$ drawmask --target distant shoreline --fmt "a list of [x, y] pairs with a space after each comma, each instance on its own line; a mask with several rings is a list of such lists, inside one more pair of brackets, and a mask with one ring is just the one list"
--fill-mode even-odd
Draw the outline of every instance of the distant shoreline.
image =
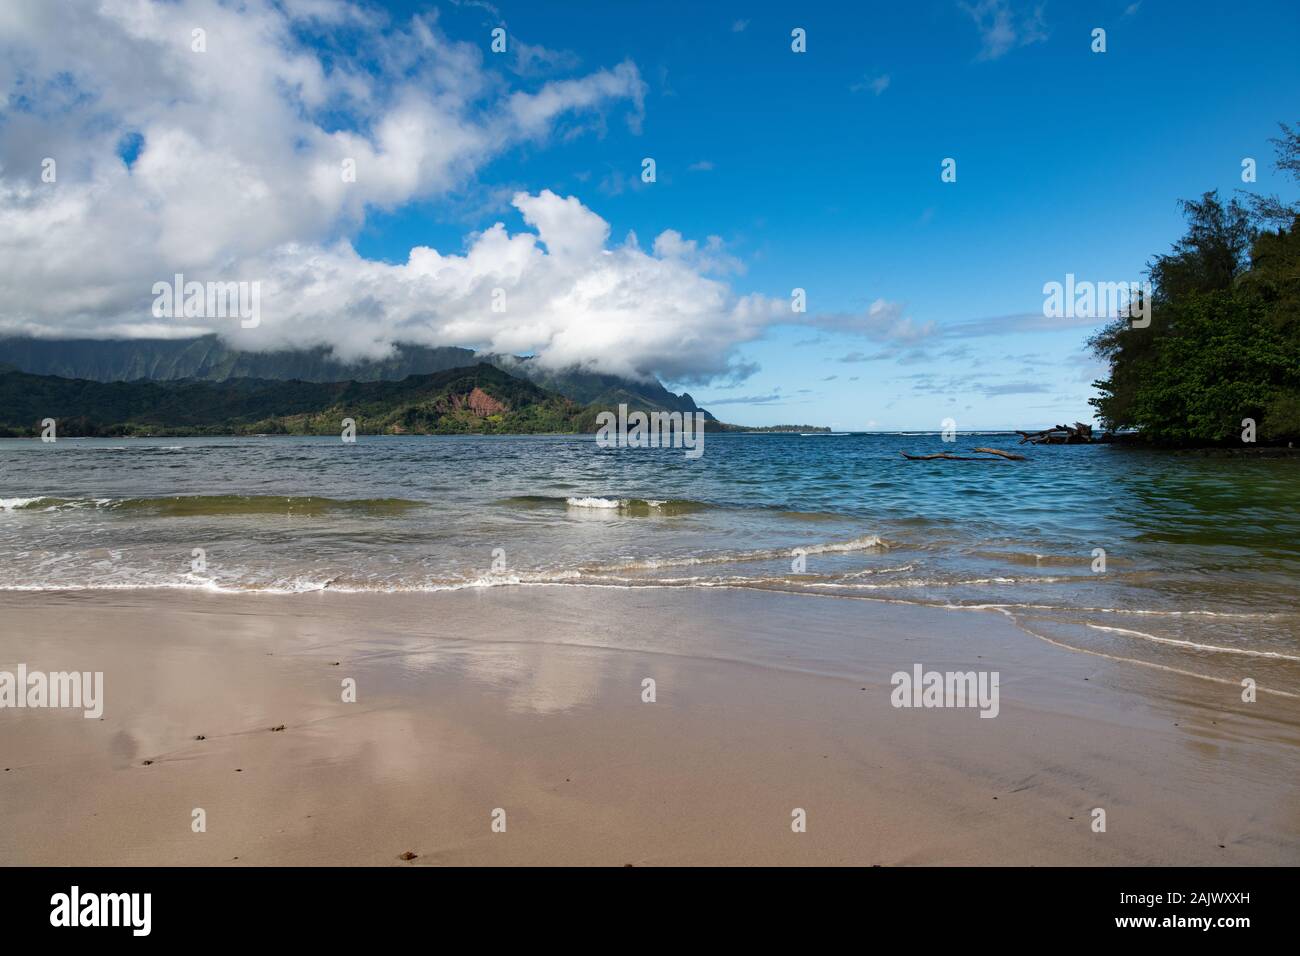
[[[1140, 450], [1230, 458], [1288, 458], [1300, 456], [1300, 449], [1289, 445], [1250, 445], [1246, 446], [1196, 445], [1179, 446], [1143, 441], [1139, 436], [1118, 436], [1112, 439], [1072, 445], [1045, 445], [1046, 449], [1103, 445]], [[111, 432], [94, 434], [59, 433], [58, 440], [122, 440], [292, 438], [338, 438], [337, 432], [243, 432], [221, 431], [165, 431], [153, 433], [117, 433]], [[789, 429], [784, 427], [711, 429], [706, 427], [708, 438], [752, 436], [858, 437], [865, 436], [892, 437], [901, 439], [931, 437], [941, 434], [940, 430], [924, 431], [832, 431], [828, 428]], [[480, 432], [452, 431], [430, 432], [370, 432], [358, 426], [356, 436], [368, 438], [522, 438], [539, 437], [564, 438], [595, 437], [595, 431], [513, 432]], [[0, 428], [0, 440], [40, 440], [39, 429], [21, 433], [15, 429]], [[977, 437], [1017, 436], [1017, 431], [990, 429], [956, 433], [958, 438]]]

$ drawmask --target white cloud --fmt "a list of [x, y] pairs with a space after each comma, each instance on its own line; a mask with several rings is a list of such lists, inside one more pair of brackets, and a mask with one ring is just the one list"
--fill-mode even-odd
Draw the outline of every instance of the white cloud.
[[874, 95], [879, 96], [890, 86], [891, 80], [889, 74], [882, 74], [869, 79], [865, 76], [862, 81], [853, 84], [849, 87], [851, 92], [858, 92], [871, 91]]
[[1039, 5], [1023, 10], [1017, 10], [1010, 0], [975, 0], [975, 2], [963, 2], [959, 5], [974, 21], [980, 35], [981, 47], [977, 60], [997, 60], [1014, 48], [1044, 41], [1047, 37], [1043, 6]]
[[744, 271], [743, 263], [726, 251], [725, 244], [720, 236], [710, 234], [702, 247], [696, 240], [685, 240], [677, 230], [668, 229], [661, 233], [655, 240], [653, 247], [654, 254], [659, 257], [687, 264], [699, 272], [715, 274], [740, 273]]
[[[401, 264], [367, 260], [349, 242], [374, 209], [392, 210], [472, 184], [480, 167], [519, 143], [544, 144], [569, 120], [621, 109], [635, 126], [641, 117], [644, 82], [630, 61], [527, 90], [509, 88], [506, 74], [486, 68], [483, 47], [446, 38], [432, 15], [394, 26], [373, 10], [338, 0], [246, 0], [239, 13], [213, 0], [73, 0], [56, 6], [39, 0], [6, 0], [0, 12], [0, 333], [64, 337], [183, 337], [213, 330], [240, 347], [257, 350], [330, 346], [343, 359], [382, 356], [396, 343], [473, 346], [501, 353], [533, 353], [547, 367], [583, 366], [610, 373], [694, 382], [724, 375], [741, 380], [754, 369], [736, 358], [736, 349], [778, 324], [810, 324], [879, 341], [909, 340], [919, 329], [888, 304], [878, 303], [862, 316], [792, 317], [788, 299], [737, 293], [725, 278], [744, 270], [719, 237], [691, 239], [665, 229], [645, 252], [634, 237], [612, 245], [609, 224], [579, 199], [542, 190], [512, 197], [527, 229], [511, 233], [502, 222], [470, 237], [460, 255], [417, 245]], [[231, 319], [169, 321], [152, 316], [153, 285], [180, 272], [190, 281], [261, 282], [261, 325], [247, 330]], [[364, 55], [354, 58], [323, 34], [326, 53], [302, 37], [342, 24]], [[117, 152], [123, 135], [135, 133], [144, 141], [130, 169]], [[57, 182], [41, 182], [41, 160], [57, 160]], [[207, 53], [191, 51], [191, 30], [206, 30]], [[354, 159], [356, 182], [345, 182], [340, 170]], [[505, 311], [492, 310], [496, 289], [504, 291]]]
[[889, 302], [883, 299], [877, 299], [865, 310], [859, 313], [832, 313], [811, 316], [806, 323], [829, 332], [859, 337], [875, 342], [902, 343], [913, 343], [936, 334], [937, 326], [933, 321], [918, 322], [905, 314], [905, 307], [900, 303]]
[[[413, 249], [406, 264], [392, 265], [364, 260], [344, 241], [329, 247], [283, 249], [260, 264], [265, 277], [261, 327], [251, 330], [229, 329], [226, 334], [242, 346], [256, 348], [326, 344], [345, 358], [383, 355], [393, 341], [438, 345], [468, 345], [503, 354], [535, 353], [539, 362], [555, 369], [576, 365], [634, 377], [659, 374], [677, 381], [697, 381], [727, 372], [735, 346], [760, 336], [788, 305], [757, 297], [736, 296], [726, 283], [703, 274], [718, 249], [711, 241], [702, 247], [670, 231], [656, 238], [653, 254], [643, 251], [634, 239], [610, 248], [608, 224], [576, 200], [545, 190], [535, 195], [519, 193], [513, 202], [534, 232], [510, 233], [501, 222], [474, 237], [463, 255], [444, 255], [426, 246]], [[504, 311], [492, 310], [495, 289], [502, 290]]]
[[557, 71], [567, 71], [575, 69], [580, 63], [579, 57], [570, 51], [549, 49], [543, 46], [530, 44], [515, 39], [510, 46], [514, 56], [513, 69], [522, 76], [534, 76]]
[[521, 130], [530, 135], [540, 135], [548, 130], [553, 120], [560, 114], [571, 110], [595, 107], [609, 99], [632, 98], [637, 109], [628, 119], [638, 131], [643, 107], [644, 85], [634, 64], [625, 61], [612, 70], [602, 70], [576, 80], [567, 80], [550, 83], [537, 93], [518, 92], [511, 95], [509, 102], [510, 112]]
[[[371, 10], [334, 0], [297, 0], [279, 5], [251, 0], [238, 12], [211, 0], [152, 3], [136, 0], [48, 4], [40, 0], [12, 0], [0, 7], [0, 217], [0, 329], [87, 334], [126, 329], [147, 318], [151, 284], [179, 270], [199, 278], [247, 277], [256, 263], [287, 262], [356, 229], [370, 209], [393, 209], [411, 201], [434, 198], [470, 180], [479, 167], [516, 143], [544, 141], [563, 117], [629, 104], [636, 123], [644, 87], [634, 64], [626, 63], [527, 91], [511, 91], [485, 65], [481, 47], [445, 38], [433, 17], [417, 17], [396, 29]], [[357, 33], [358, 58], [331, 48], [327, 56], [301, 40], [302, 32], [344, 24]], [[116, 152], [127, 133], [143, 136], [143, 147], [130, 170]], [[57, 162], [57, 182], [41, 182], [41, 163], [48, 156]], [[191, 49], [194, 29], [206, 31], [206, 53]], [[355, 162], [355, 183], [343, 180], [343, 161]]]
[[1089, 328], [1103, 325], [1112, 320], [1102, 317], [1075, 317], [1065, 318], [1047, 317], [1040, 312], [1023, 313], [972, 320], [967, 320], [946, 324], [942, 329], [942, 334], [946, 337], [964, 338], [968, 337], [1001, 336], [1023, 333], [1050, 332], [1081, 328]]

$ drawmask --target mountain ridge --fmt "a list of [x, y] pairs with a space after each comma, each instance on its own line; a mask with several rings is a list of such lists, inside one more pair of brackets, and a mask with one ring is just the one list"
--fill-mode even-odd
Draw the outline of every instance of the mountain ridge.
[[0, 337], [0, 367], [10, 366], [29, 374], [102, 382], [176, 381], [195, 380], [215, 382], [243, 379], [314, 382], [369, 381], [400, 381], [411, 375], [426, 375], [485, 362], [584, 405], [597, 404], [612, 408], [623, 402], [645, 411], [703, 412], [710, 421], [714, 416], [697, 405], [688, 393], [673, 394], [656, 379], [646, 382], [577, 369], [562, 371], [547, 370], [528, 357], [483, 355], [470, 348], [398, 345], [392, 357], [351, 363], [339, 361], [327, 347], [272, 352], [254, 352], [234, 349], [212, 334], [186, 339], [44, 339], [20, 336]]
[[240, 378], [217, 382], [194, 380], [108, 382], [35, 375], [20, 371], [0, 372], [0, 436], [21, 437], [40, 435], [45, 418], [55, 419], [59, 437], [240, 435], [263, 434], [339, 435], [345, 419], [353, 419], [357, 434], [575, 434], [595, 431], [595, 411], [484, 362], [473, 366], [391, 381], [310, 382]]

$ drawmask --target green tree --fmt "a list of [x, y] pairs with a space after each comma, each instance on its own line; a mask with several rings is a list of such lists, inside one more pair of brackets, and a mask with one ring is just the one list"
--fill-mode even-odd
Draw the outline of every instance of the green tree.
[[[1094, 383], [1100, 394], [1091, 401], [1106, 428], [1135, 428], [1151, 442], [1184, 445], [1239, 442], [1243, 418], [1255, 419], [1261, 441], [1278, 442], [1300, 439], [1300, 206], [1288, 206], [1276, 197], [1223, 203], [1215, 192], [1181, 203], [1189, 229], [1168, 254], [1155, 257], [1147, 268], [1152, 284], [1152, 320], [1147, 328], [1132, 328], [1128, 319], [1116, 319], [1090, 342], [1094, 352], [1110, 362], [1109, 378]], [[1277, 167], [1300, 180], [1300, 130], [1283, 125], [1283, 137], [1273, 141], [1278, 148]]]

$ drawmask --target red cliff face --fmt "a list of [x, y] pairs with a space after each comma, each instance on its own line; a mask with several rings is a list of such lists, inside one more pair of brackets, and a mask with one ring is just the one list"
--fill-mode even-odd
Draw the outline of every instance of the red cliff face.
[[476, 387], [467, 395], [458, 395], [452, 396], [452, 407], [457, 410], [468, 408], [478, 416], [483, 417], [508, 411], [508, 406], [490, 396], [480, 388]]

